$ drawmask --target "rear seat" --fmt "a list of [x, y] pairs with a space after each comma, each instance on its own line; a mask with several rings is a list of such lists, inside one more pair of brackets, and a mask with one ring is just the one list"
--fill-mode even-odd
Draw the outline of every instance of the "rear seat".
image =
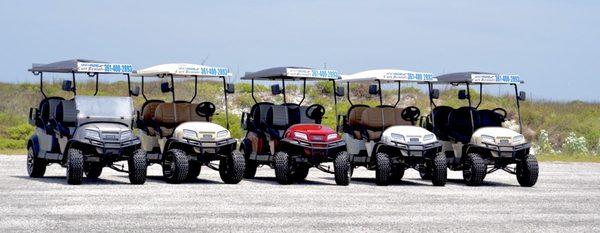
[[141, 118], [147, 128], [147, 134], [151, 136], [155, 136], [156, 135], [156, 131], [153, 127], [149, 127], [150, 125], [149, 123], [154, 120], [154, 118], [155, 112], [158, 106], [162, 103], [164, 103], [164, 101], [160, 100], [147, 100], [142, 107]]
[[[206, 121], [206, 118], [198, 115], [195, 111], [197, 104], [185, 103], [160, 103], [156, 108], [153, 119], [158, 125], [160, 129], [162, 137], [167, 137], [172, 135], [175, 128], [180, 124], [185, 122], [196, 121]], [[211, 120], [209, 117], [209, 121]]]
[[362, 137], [360, 127], [361, 122], [362, 114], [364, 110], [369, 109], [369, 107], [365, 105], [355, 105], [350, 108], [348, 114], [348, 120], [346, 129], [344, 129], [346, 133], [353, 135], [356, 139], [361, 139]]

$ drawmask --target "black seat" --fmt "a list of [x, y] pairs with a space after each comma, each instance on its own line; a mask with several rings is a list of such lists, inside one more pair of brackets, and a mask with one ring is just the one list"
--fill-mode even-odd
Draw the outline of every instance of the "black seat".
[[464, 143], [468, 143], [474, 130], [473, 124], [477, 125], [479, 121], [479, 116], [476, 109], [471, 107], [461, 107], [451, 111], [448, 118], [448, 136], [456, 141]]
[[56, 108], [59, 103], [65, 99], [61, 97], [48, 97], [41, 101], [38, 108], [40, 112], [40, 117], [44, 125], [48, 123], [48, 122], [55, 114]]
[[479, 117], [479, 121], [476, 126], [476, 130], [478, 128], [485, 127], [489, 127], [502, 126], [503, 119], [502, 115], [491, 110], [478, 110], [477, 113]]
[[297, 104], [293, 103], [284, 103], [283, 106], [287, 106], [288, 110], [288, 121], [289, 125], [292, 125], [302, 123], [302, 121], [301, 114], [302, 116], [301, 108], [302, 107]]
[[436, 136], [439, 140], [445, 140], [445, 141], [449, 140], [448, 133], [448, 121], [450, 113], [454, 110], [454, 108], [447, 106], [436, 106], [432, 111], [431, 115], [433, 116], [431, 120], [433, 124], [432, 131]]
[[[268, 129], [272, 136], [276, 136], [278, 138], [282, 138], [286, 129], [290, 126], [289, 119], [288, 106], [282, 105], [272, 105], [269, 109], [267, 113], [267, 125]], [[274, 132], [277, 132], [277, 134], [273, 135]]]
[[250, 112], [251, 120], [248, 121], [248, 130], [252, 131], [263, 132], [264, 132], [264, 128], [267, 124], [267, 113], [269, 109], [273, 106], [273, 103], [265, 102], [261, 102], [254, 105], [253, 105]]
[[74, 100], [62, 100], [56, 107], [54, 120], [56, 125], [55, 126], [58, 131], [62, 136], [71, 137], [77, 125], [77, 112], [75, 102]]

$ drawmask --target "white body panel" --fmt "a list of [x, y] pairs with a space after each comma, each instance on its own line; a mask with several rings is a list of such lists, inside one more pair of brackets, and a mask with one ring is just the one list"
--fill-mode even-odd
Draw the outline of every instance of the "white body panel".
[[[437, 141], [437, 138], [431, 132], [421, 127], [415, 126], [409, 126], [402, 125], [398, 126], [392, 126], [385, 130], [382, 134], [381, 142], [387, 144], [391, 143], [392, 138], [391, 134], [397, 134], [401, 135], [405, 138], [406, 142], [413, 140], [412, 143], [417, 141], [413, 141], [416, 140], [424, 144], [427, 143], [431, 143]], [[423, 138], [427, 135], [433, 135], [431, 139], [426, 140]]]
[[489, 136], [494, 137], [495, 143], [499, 143], [501, 139], [506, 140], [511, 144], [521, 144], [525, 142], [525, 140], [515, 143], [513, 142], [513, 138], [517, 136], [522, 136], [521, 134], [510, 129], [505, 128], [501, 127], [484, 127], [475, 131], [472, 136], [470, 143], [477, 145], [482, 145], [481, 139], [483, 134]]

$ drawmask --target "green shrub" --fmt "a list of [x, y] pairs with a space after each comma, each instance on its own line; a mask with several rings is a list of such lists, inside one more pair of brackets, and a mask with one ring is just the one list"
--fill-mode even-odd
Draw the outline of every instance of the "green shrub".
[[9, 139], [18, 140], [26, 140], [32, 133], [33, 135], [34, 127], [27, 124], [19, 124], [19, 125], [7, 128], [6, 133]]

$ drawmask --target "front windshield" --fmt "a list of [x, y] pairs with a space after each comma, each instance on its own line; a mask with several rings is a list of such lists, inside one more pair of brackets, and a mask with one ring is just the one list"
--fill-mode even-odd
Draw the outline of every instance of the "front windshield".
[[129, 97], [117, 97], [95, 96], [75, 96], [76, 107], [78, 111], [78, 118], [111, 118], [128, 119], [133, 117], [133, 112], [134, 112], [132, 99]]

